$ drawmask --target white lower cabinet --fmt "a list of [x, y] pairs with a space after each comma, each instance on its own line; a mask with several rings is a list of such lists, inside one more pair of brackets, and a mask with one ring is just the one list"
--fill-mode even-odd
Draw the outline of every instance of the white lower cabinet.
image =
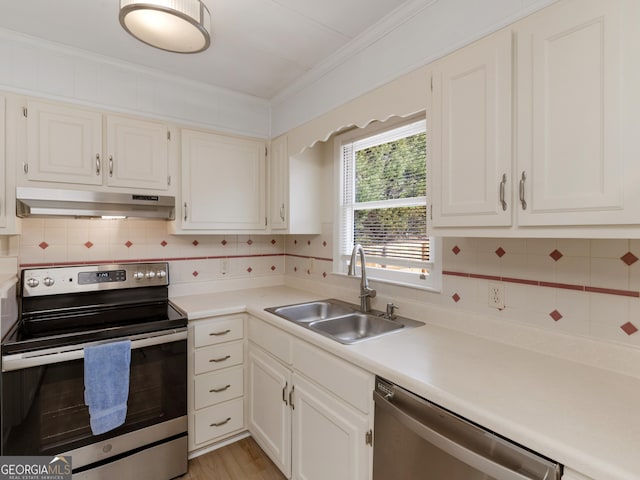
[[193, 321], [189, 326], [189, 376], [191, 380], [188, 392], [189, 452], [199, 450], [245, 429], [244, 410], [244, 315], [229, 315]]
[[[247, 424], [252, 435], [267, 454], [288, 478], [310, 480], [369, 480], [371, 475], [371, 447], [368, 442], [373, 422], [371, 394], [373, 387], [373, 376], [350, 364], [255, 318], [249, 318], [249, 349], [248, 376], [249, 399]], [[325, 377], [333, 379], [325, 384]]]

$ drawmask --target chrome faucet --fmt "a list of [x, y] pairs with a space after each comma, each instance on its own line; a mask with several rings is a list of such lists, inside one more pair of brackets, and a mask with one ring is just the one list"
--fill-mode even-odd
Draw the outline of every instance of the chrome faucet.
[[360, 244], [356, 244], [352, 250], [351, 259], [348, 272], [348, 275], [354, 276], [356, 268], [356, 256], [359, 252], [360, 257], [361, 269], [360, 295], [360, 308], [363, 313], [367, 313], [371, 311], [371, 298], [376, 297], [376, 290], [370, 288], [368, 282], [366, 274], [366, 260], [363, 248]]

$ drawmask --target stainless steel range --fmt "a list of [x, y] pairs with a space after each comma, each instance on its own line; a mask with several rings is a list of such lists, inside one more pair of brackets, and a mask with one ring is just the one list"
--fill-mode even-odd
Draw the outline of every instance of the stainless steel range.
[[[72, 455], [73, 479], [168, 480], [187, 472], [187, 409], [186, 405], [187, 343], [186, 316], [172, 306], [168, 299], [168, 265], [164, 263], [138, 263], [134, 264], [25, 269], [22, 273], [21, 312], [19, 320], [2, 343], [1, 408], [1, 455]], [[85, 404], [85, 348], [125, 340], [131, 340], [128, 399], [126, 417], [123, 424], [105, 433], [94, 435], [91, 430], [89, 409]]]

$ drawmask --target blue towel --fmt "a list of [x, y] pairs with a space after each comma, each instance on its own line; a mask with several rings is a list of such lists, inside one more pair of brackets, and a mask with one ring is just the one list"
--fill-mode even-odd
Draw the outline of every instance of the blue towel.
[[84, 367], [85, 403], [89, 408], [91, 430], [95, 436], [111, 430], [123, 424], [126, 417], [129, 388], [129, 380], [131, 353], [131, 341], [127, 340], [84, 348]]

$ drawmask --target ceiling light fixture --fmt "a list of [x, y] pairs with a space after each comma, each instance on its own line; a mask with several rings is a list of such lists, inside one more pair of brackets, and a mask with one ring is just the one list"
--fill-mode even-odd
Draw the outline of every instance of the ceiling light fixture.
[[196, 53], [206, 50], [210, 44], [210, 14], [205, 4], [200, 0], [120, 0], [120, 8], [119, 19], [122, 26], [126, 31], [139, 40], [154, 47], [171, 52], [182, 53]]

